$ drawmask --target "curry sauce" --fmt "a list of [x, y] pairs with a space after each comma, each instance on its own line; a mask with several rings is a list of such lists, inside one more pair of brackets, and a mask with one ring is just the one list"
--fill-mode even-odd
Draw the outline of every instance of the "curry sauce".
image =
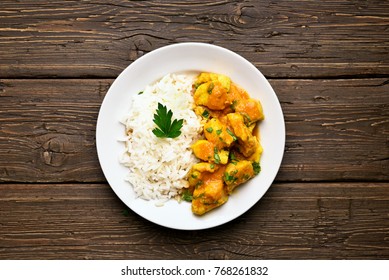
[[202, 161], [194, 165], [188, 175], [189, 187], [186, 191], [186, 197], [190, 198], [192, 205], [192, 212], [197, 215], [201, 215], [225, 203], [236, 187], [256, 176], [260, 171], [259, 163], [262, 152], [262, 147], [257, 136], [257, 123], [264, 119], [261, 103], [257, 99], [252, 99], [246, 91], [233, 82], [227, 76], [214, 73], [201, 73], [197, 78], [194, 84], [193, 95], [196, 106], [194, 110], [197, 115], [201, 117], [204, 125], [203, 138], [193, 144], [192, 148], [194, 155]]

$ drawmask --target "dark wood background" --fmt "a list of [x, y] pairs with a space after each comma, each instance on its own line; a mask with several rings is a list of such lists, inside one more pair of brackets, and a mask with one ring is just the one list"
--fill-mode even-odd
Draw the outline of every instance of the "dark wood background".
[[[389, 1], [344, 0], [340, 1], [127, 1], [100, 0], [90, 1], [25, 1], [1, 0], [0, 5], [0, 259], [389, 259]], [[285, 116], [287, 137], [283, 163], [274, 183], [264, 197], [244, 215], [225, 225], [202, 231], [178, 231], [157, 226], [136, 215], [119, 200], [106, 182], [97, 159], [95, 143], [95, 128], [99, 107], [111, 83], [121, 71], [139, 57], [157, 48], [175, 43], [192, 41], [212, 43], [232, 50], [249, 60], [267, 77], [279, 97]]]

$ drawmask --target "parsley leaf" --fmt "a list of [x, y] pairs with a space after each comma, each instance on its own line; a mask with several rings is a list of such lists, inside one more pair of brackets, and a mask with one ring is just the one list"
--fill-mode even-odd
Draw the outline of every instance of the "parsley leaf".
[[171, 110], [167, 110], [167, 107], [162, 105], [161, 103], [158, 103], [158, 109], [156, 110], [156, 114], [154, 114], [154, 120], [153, 118], [154, 123], [159, 127], [152, 130], [152, 131], [157, 137], [162, 138], [174, 138], [178, 137], [181, 133], [180, 129], [182, 128], [183, 124], [183, 119], [177, 120], [176, 118], [172, 123], [172, 118], [173, 114]]
[[261, 166], [260, 166], [259, 162], [252, 162], [252, 165], [254, 172], [255, 175], [259, 174], [261, 170]]
[[190, 190], [184, 190], [182, 194], [182, 199], [188, 202], [191, 202], [193, 198], [192, 194], [188, 191]]

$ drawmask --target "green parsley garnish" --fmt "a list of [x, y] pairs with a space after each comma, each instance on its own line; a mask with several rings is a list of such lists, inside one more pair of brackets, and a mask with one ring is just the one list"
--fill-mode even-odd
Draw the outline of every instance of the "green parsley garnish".
[[212, 133], [213, 132], [213, 128], [212, 127], [208, 127], [206, 130], [207, 132]]
[[222, 129], [218, 129], [220, 130], [216, 130], [216, 134], [219, 135], [222, 133]]
[[237, 181], [238, 178], [230, 174], [226, 172], [224, 174], [224, 181], [227, 183], [235, 183], [233, 182]]
[[158, 109], [156, 110], [156, 114], [154, 114], [154, 120], [153, 118], [154, 123], [159, 127], [152, 130], [152, 131], [157, 137], [162, 138], [174, 138], [178, 137], [181, 133], [180, 129], [182, 128], [183, 124], [183, 119], [177, 120], [177, 119], [172, 122], [172, 118], [173, 114], [171, 110], [168, 111], [166, 107], [159, 103], [158, 104]]
[[211, 82], [208, 87], [208, 90], [207, 90], [209, 94], [211, 94], [214, 87], [214, 83], [212, 82]]
[[234, 100], [230, 106], [231, 109], [235, 111], [236, 106], [238, 101], [236, 100]]
[[202, 114], [202, 115], [204, 118], [208, 118], [209, 116], [209, 111], [205, 110], [204, 111]]
[[182, 199], [188, 202], [191, 202], [193, 198], [192, 194], [188, 191], [190, 190], [184, 190], [182, 194]]
[[252, 166], [254, 171], [255, 176], [256, 175], [260, 173], [261, 169], [259, 162], [252, 162]]
[[219, 156], [217, 147], [215, 147], [214, 150], [214, 160], [216, 164], [219, 164], [221, 159], [220, 160], [220, 156]]
[[232, 131], [230, 131], [227, 127], [227, 133], [231, 135], [233, 139], [234, 142], [235, 140], [236, 142], [237, 138]]

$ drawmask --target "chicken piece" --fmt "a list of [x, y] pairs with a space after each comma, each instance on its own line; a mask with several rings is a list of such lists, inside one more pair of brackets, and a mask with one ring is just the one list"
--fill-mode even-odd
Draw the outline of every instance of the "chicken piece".
[[228, 99], [227, 95], [230, 89], [231, 82], [230, 78], [224, 75], [212, 73], [201, 73], [196, 80], [195, 87], [194, 98], [196, 105], [203, 105], [207, 107], [212, 110], [222, 110], [226, 108], [228, 104]]
[[202, 84], [208, 82], [212, 80], [210, 74], [212, 74], [207, 72], [203, 72], [199, 74], [195, 82], [195, 87], [197, 87]]
[[205, 105], [209, 108], [215, 110], [222, 110], [226, 108], [228, 104], [227, 97], [227, 91], [223, 85], [220, 82], [216, 81], [212, 81], [208, 89], [209, 90], [209, 94], [208, 103]]
[[226, 167], [224, 177], [224, 182], [226, 183], [227, 187], [227, 191], [230, 195], [234, 189], [239, 185], [247, 181], [256, 175], [254, 169], [252, 162], [247, 160], [244, 160], [236, 162], [232, 163], [229, 163]]
[[228, 104], [227, 97], [227, 90], [223, 87], [221, 83], [217, 81], [210, 81], [199, 85], [194, 94], [194, 100], [196, 105], [203, 105], [207, 107], [212, 110], [222, 110], [226, 108]]
[[219, 165], [217, 165], [210, 163], [205, 162], [201, 162], [193, 165], [192, 170], [200, 172], [208, 172], [212, 173], [218, 170], [219, 169]]
[[228, 121], [232, 129], [234, 134], [238, 139], [239, 146], [240, 148], [240, 152], [246, 157], [248, 157], [252, 155], [255, 151], [257, 139], [255, 136], [253, 136], [249, 128], [245, 125], [243, 116], [241, 114], [237, 113], [231, 113], [227, 115]]
[[249, 158], [255, 153], [257, 145], [258, 139], [257, 141], [257, 137], [253, 136], [246, 141], [238, 140], [239, 145], [238, 146], [240, 150], [245, 157]]
[[211, 210], [225, 203], [228, 199], [228, 195], [224, 187], [223, 181], [223, 177], [225, 166], [218, 168], [218, 170], [212, 173], [208, 172], [204, 172], [200, 174], [201, 179], [200, 183], [196, 187], [193, 192], [192, 201], [192, 212], [197, 215], [202, 215]]
[[250, 99], [242, 99], [237, 102], [234, 107], [235, 108], [235, 112], [238, 112], [242, 114], [244, 118], [246, 124], [250, 125], [260, 120], [263, 120], [264, 118], [263, 110], [260, 102], [257, 100], [249, 98]]
[[[219, 81], [221, 85], [225, 88], [227, 92], [229, 92], [231, 85], [231, 79], [227, 76], [221, 74], [217, 74], [217, 81]], [[215, 80], [214, 78], [212, 79], [212, 75], [211, 74], [211, 79], [213, 80]]]
[[229, 153], [228, 151], [223, 149], [219, 150], [213, 143], [207, 140], [199, 140], [192, 145], [192, 149], [196, 157], [204, 161], [211, 162], [213, 162], [217, 164], [226, 164], [228, 161], [228, 157]]
[[195, 106], [194, 109], [195, 114], [202, 117], [204, 119], [209, 119], [211, 115], [210, 114], [210, 110], [203, 106]]
[[231, 82], [230, 78], [227, 76], [220, 74], [204, 72], [198, 76], [196, 80], [195, 85], [198, 86], [204, 83], [212, 81], [214, 82], [216, 81], [220, 82], [227, 92], [230, 90]]
[[257, 123], [253, 123], [248, 126], [250, 132], [255, 136], [256, 133], [255, 130]]
[[231, 113], [227, 115], [228, 122], [234, 133], [234, 135], [243, 141], [247, 141], [252, 135], [250, 131], [246, 125], [245, 125], [243, 116], [241, 114], [237, 113]]
[[227, 164], [229, 156], [229, 151], [227, 150], [221, 149], [223, 150], [215, 150], [215, 156], [214, 154], [215, 159], [215, 163], [226, 164]]
[[219, 119], [215, 118], [211, 118], [204, 126], [204, 130], [205, 138], [209, 141], [215, 144], [215, 146], [219, 149], [230, 147], [233, 142], [237, 139], [234, 134], [230, 131], [226, 125], [222, 123]]
[[263, 149], [260, 143], [257, 138], [258, 137], [255, 137], [256, 141], [255, 142], [255, 148], [253, 154], [248, 157], [247, 160], [254, 162], [259, 162], [260, 159], [263, 151]]
[[192, 145], [192, 149], [195, 156], [200, 159], [204, 161], [212, 161], [212, 160], [214, 156], [214, 144], [206, 140], [198, 140]]
[[209, 108], [199, 105], [201, 106], [196, 106], [194, 107], [194, 111], [198, 116], [202, 117], [202, 120], [206, 120], [205, 121], [212, 118], [216, 118], [220, 120], [223, 124], [227, 124], [227, 119], [226, 115], [233, 112], [228, 106], [223, 110], [210, 110]]
[[208, 100], [210, 95], [208, 91], [211, 82], [205, 82], [207, 83], [200, 84], [196, 89], [193, 96], [194, 100], [196, 105], [203, 105], [207, 106]]
[[235, 112], [235, 107], [239, 101], [244, 100], [249, 98], [249, 94], [243, 89], [237, 86], [236, 84], [232, 83], [231, 83], [229, 92], [228, 97], [228, 101], [230, 105], [231, 109], [233, 109]]
[[189, 189], [191, 192], [189, 193], [193, 193], [194, 187], [196, 187], [202, 179], [201, 178], [201, 174], [205, 172], [213, 173], [219, 169], [219, 165], [218, 165], [211, 163], [205, 162], [201, 162], [193, 165], [188, 175]]
[[253, 162], [258, 162], [260, 161], [263, 150], [263, 149], [259, 141], [257, 139], [255, 146], [255, 150], [253, 154], [248, 157], [245, 156], [239, 151], [243, 148], [239, 146], [239, 144], [234, 146], [230, 151], [229, 154], [229, 163], [234, 163], [239, 161], [246, 160]]

